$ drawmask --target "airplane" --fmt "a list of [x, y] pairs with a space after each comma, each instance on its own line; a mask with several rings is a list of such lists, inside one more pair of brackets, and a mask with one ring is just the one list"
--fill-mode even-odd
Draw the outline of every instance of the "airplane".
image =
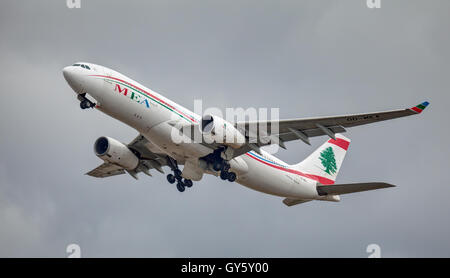
[[[343, 194], [393, 187], [394, 185], [382, 182], [373, 182], [342, 184], [334, 184], [350, 144], [350, 139], [341, 134], [348, 128], [401, 117], [420, 114], [430, 103], [424, 102], [411, 108], [387, 111], [339, 116], [246, 122], [229, 122], [215, 115], [198, 115], [176, 103], [116, 71], [100, 65], [84, 62], [78, 62], [63, 69], [63, 76], [76, 95], [82, 109], [96, 109], [134, 128], [139, 134], [132, 142], [125, 144], [111, 137], [103, 136], [97, 139], [94, 144], [94, 153], [104, 161], [101, 165], [85, 174], [94, 177], [103, 178], [127, 173], [136, 179], [141, 172], [149, 176], [151, 168], [164, 174], [163, 166], [171, 169], [166, 179], [181, 192], [193, 186], [193, 181], [200, 181], [204, 174], [216, 175], [225, 181], [236, 182], [254, 190], [284, 198], [283, 202], [287, 207], [315, 200], [338, 202]], [[310, 145], [310, 137], [325, 136], [330, 138], [304, 160], [299, 163], [290, 165], [265, 151], [262, 147], [274, 144], [286, 149], [285, 142], [299, 140]], [[212, 140], [189, 141], [185, 140], [180, 142], [173, 139], [173, 133], [192, 139], [193, 135], [184, 130], [190, 130]], [[277, 132], [251, 132], [254, 125], [258, 126], [278, 127]]]

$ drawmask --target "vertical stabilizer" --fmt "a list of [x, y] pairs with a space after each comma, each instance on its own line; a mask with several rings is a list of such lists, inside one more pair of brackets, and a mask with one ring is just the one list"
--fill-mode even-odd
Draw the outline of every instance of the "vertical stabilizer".
[[329, 140], [322, 145], [303, 161], [292, 166], [293, 169], [297, 170], [316, 178], [321, 184], [334, 184], [348, 149], [351, 140], [340, 134], [335, 135], [336, 140], [332, 139]]

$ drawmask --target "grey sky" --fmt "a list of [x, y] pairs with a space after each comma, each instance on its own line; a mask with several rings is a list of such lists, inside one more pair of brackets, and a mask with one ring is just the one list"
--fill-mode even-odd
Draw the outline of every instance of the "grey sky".
[[[22, 1], [2, 0], [0, 4], [1, 117], [0, 172], [0, 257], [40, 256], [64, 257], [67, 244], [78, 243], [85, 257], [107, 256], [184, 257], [214, 256], [289, 257], [365, 257], [367, 244], [376, 243], [381, 246], [382, 256], [450, 256], [449, 185], [448, 171], [450, 152], [448, 144], [450, 39], [448, 34], [450, 1], [382, 0], [382, 9], [368, 10], [364, 0], [280, 1], [129, 1], [83, 0], [81, 9], [68, 9], [63, 1]], [[94, 179], [82, 174], [102, 162], [93, 154], [92, 145], [97, 137], [107, 135], [126, 142], [138, 134], [134, 130], [96, 111], [81, 111], [74, 94], [64, 80], [61, 71], [64, 66], [80, 60], [101, 64], [117, 70], [192, 110], [194, 99], [202, 99], [205, 107], [279, 107], [281, 118], [303, 117], [365, 112], [406, 107], [428, 100], [432, 104], [422, 115], [351, 129], [345, 134], [353, 140], [337, 182], [384, 181], [397, 184], [397, 188], [343, 196], [341, 203], [312, 202], [289, 208], [283, 205], [280, 198], [262, 194], [209, 176], [182, 194], [166, 182], [165, 176], [155, 173], [153, 178], [142, 176], [138, 182], [126, 175], [108, 179]], [[278, 156], [290, 163], [299, 162], [327, 138], [314, 138], [312, 148], [300, 142], [288, 143], [288, 151], [280, 151]]]

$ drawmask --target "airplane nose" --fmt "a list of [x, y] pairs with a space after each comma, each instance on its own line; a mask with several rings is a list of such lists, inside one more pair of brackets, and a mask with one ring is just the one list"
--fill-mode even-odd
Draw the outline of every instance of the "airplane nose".
[[73, 66], [68, 66], [64, 68], [63, 69], [63, 75], [65, 79], [70, 86], [76, 93], [80, 93], [82, 89], [81, 79], [80, 79]]
[[64, 68], [63, 69], [63, 75], [67, 82], [69, 82], [69, 81], [71, 78], [71, 67], [69, 66]]

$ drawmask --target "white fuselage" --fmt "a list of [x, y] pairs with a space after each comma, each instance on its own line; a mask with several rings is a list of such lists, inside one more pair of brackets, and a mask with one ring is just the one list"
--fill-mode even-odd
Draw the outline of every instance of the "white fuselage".
[[[147, 145], [149, 150], [156, 153], [165, 154], [172, 157], [182, 164], [190, 159], [194, 160], [207, 155], [214, 150], [200, 143], [176, 143], [172, 140], [173, 124], [198, 124], [201, 120], [201, 116], [196, 114], [133, 80], [115, 71], [102, 66], [89, 63], [84, 63], [90, 66], [90, 70], [79, 67], [68, 66], [64, 70], [64, 75], [69, 84], [77, 94], [86, 93], [94, 98], [97, 104], [96, 108], [108, 115], [132, 127], [144, 136], [151, 143]], [[263, 151], [260, 155], [252, 151], [235, 158], [231, 162], [231, 170], [237, 173], [237, 182], [243, 185], [258, 191], [278, 196], [302, 199], [324, 199], [316, 192], [316, 181], [291, 168], [288, 164]]]

